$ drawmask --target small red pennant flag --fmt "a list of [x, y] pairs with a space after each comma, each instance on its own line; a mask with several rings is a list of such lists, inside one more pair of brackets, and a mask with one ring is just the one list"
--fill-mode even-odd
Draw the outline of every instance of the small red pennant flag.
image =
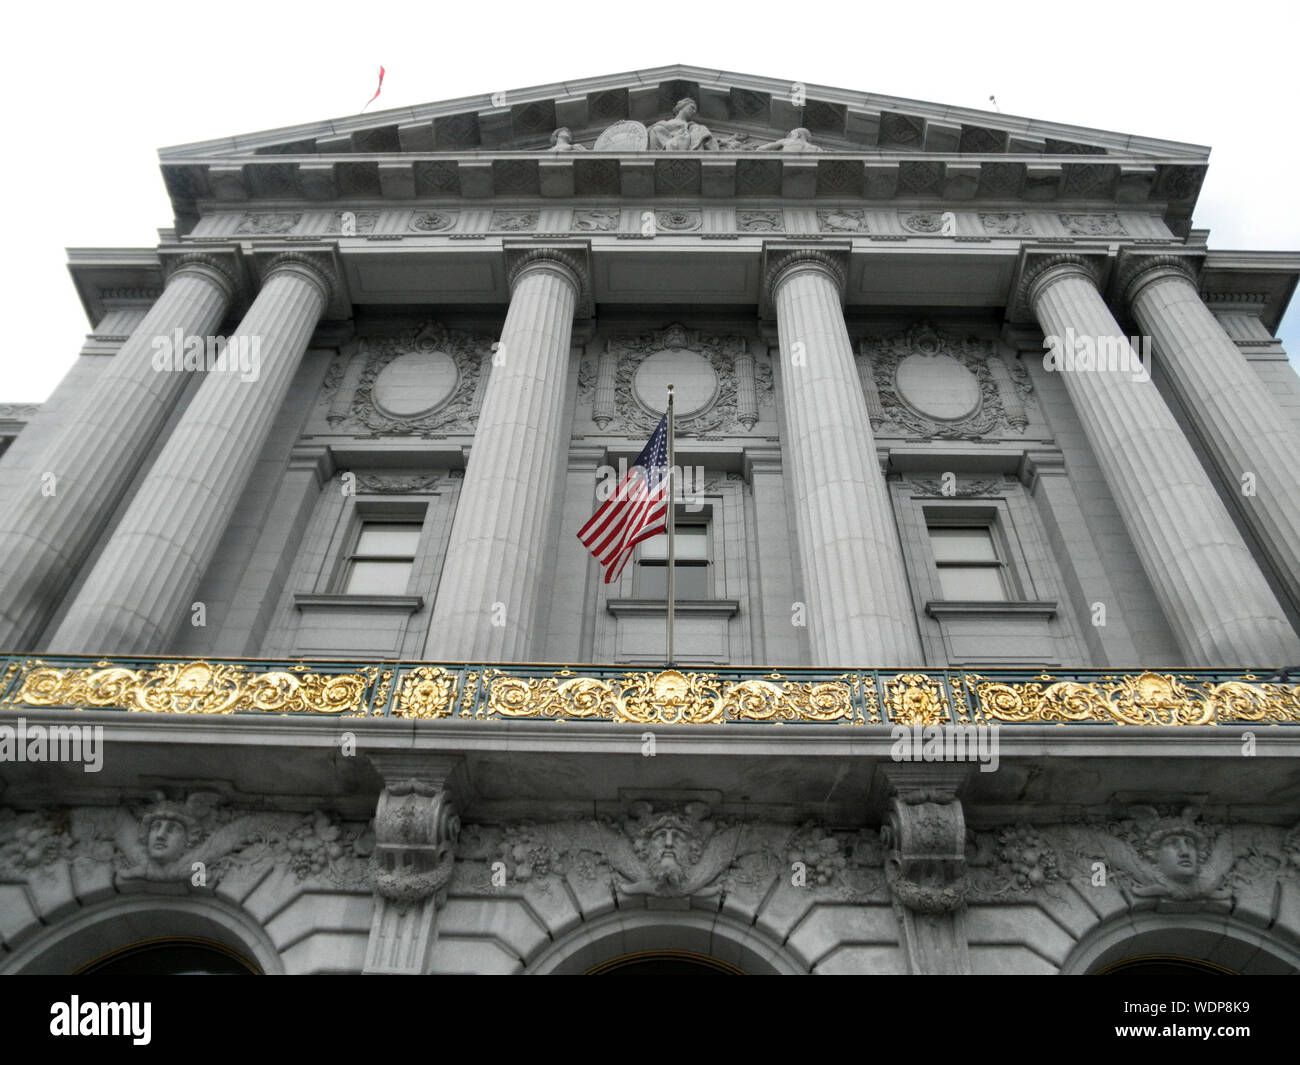
[[380, 94], [385, 73], [385, 68], [381, 65], [379, 68], [378, 85], [374, 94], [363, 107], [363, 112]]

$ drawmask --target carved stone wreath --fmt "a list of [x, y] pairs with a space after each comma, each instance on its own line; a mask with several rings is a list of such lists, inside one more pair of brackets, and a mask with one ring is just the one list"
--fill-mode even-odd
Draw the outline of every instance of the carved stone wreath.
[[[705, 360], [717, 375], [718, 387], [711, 401], [697, 411], [676, 417], [677, 435], [712, 438], [749, 432], [757, 420], [757, 404], [770, 405], [774, 385], [770, 364], [752, 356], [742, 335], [713, 335], [674, 324], [663, 330], [641, 335], [610, 337], [604, 358], [614, 358], [614, 419], [625, 433], [636, 435], [653, 431], [661, 415], [647, 409], [637, 398], [635, 384], [637, 372], [646, 360], [662, 352], [691, 351]], [[597, 390], [600, 359], [584, 361], [579, 377], [579, 393], [588, 400]], [[737, 359], [752, 360], [752, 377], [742, 381], [737, 373]]]
[[409, 229], [416, 232], [438, 232], [450, 229], [455, 223], [457, 217], [454, 213], [439, 211], [425, 211], [415, 213], [408, 224]]
[[[363, 337], [356, 357], [366, 361], [345, 418], [332, 425], [336, 431], [391, 435], [412, 434], [426, 436], [474, 432], [471, 408], [485, 359], [491, 357], [493, 338], [444, 328], [436, 322], [393, 336]], [[376, 379], [390, 363], [406, 354], [442, 352], [454, 362], [458, 373], [458, 381], [452, 395], [433, 409], [408, 417], [399, 417], [380, 409], [373, 395]]]
[[[1019, 364], [1008, 363], [999, 356], [996, 341], [979, 338], [961, 338], [937, 331], [927, 323], [919, 323], [904, 333], [861, 339], [859, 349], [867, 365], [859, 366], [873, 429], [894, 428], [930, 439], [980, 439], [1008, 431], [1023, 433], [1029, 424], [1025, 406], [1033, 390], [1027, 373]], [[907, 399], [899, 383], [899, 368], [906, 362], [912, 365], [939, 358], [951, 359], [971, 373], [978, 392], [970, 412], [951, 419], [932, 416]]]

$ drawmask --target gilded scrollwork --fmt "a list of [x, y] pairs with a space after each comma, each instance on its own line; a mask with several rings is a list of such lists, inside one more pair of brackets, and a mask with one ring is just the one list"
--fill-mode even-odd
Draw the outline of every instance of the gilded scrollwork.
[[248, 712], [364, 715], [368, 704], [367, 694], [379, 671], [377, 667], [360, 667], [353, 672], [329, 674], [309, 671], [306, 666], [253, 673], [243, 664], [201, 661], [159, 663], [154, 669], [114, 666], [107, 661], [83, 668], [60, 668], [33, 659], [23, 676], [17, 693], [11, 700], [14, 705], [40, 707], [111, 708], [150, 713], [221, 715]]
[[457, 691], [455, 674], [439, 667], [418, 667], [406, 672], [403, 676], [394, 713], [395, 717], [410, 718], [435, 719], [450, 716], [456, 699]]
[[524, 677], [488, 668], [484, 673], [486, 697], [481, 717], [594, 719], [641, 724], [709, 724], [730, 721], [765, 721], [862, 723], [861, 713], [854, 704], [851, 675], [843, 674], [839, 679], [817, 682], [792, 681], [779, 674], [729, 684], [716, 674], [669, 669], [657, 672], [629, 672], [616, 679], [606, 680], [576, 676], [566, 669], [549, 678]]
[[1187, 726], [1249, 722], [1277, 724], [1300, 723], [1300, 685], [1199, 680], [1192, 675], [1178, 676], [1147, 671], [1137, 674], [1104, 676], [1093, 682], [1053, 681], [1049, 674], [1030, 681], [995, 681], [977, 674], [967, 674], [965, 680], [986, 719], [1010, 723], [1029, 722], [1064, 723], [1094, 721], [1133, 725]]
[[894, 724], [926, 726], [951, 723], [951, 716], [947, 697], [940, 682], [924, 674], [916, 673], [898, 674], [893, 680], [885, 682], [885, 703], [889, 710], [890, 719]]

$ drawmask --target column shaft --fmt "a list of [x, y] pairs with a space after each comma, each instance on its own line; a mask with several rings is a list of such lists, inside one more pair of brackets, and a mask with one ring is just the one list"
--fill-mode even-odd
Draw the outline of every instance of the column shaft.
[[329, 294], [329, 282], [313, 267], [292, 257], [272, 266], [260, 293], [230, 341], [261, 353], [254, 380], [227, 370], [211, 370], [173, 432], [52, 641], [51, 650], [73, 653], [141, 653], [165, 651], [191, 605], [191, 598], [231, 516], [322, 313]]
[[[1142, 564], [1190, 666], [1258, 666], [1295, 661], [1300, 654], [1300, 640], [1286, 622], [1281, 609], [1189, 445], [1153, 383], [1131, 372], [1137, 357], [1124, 369], [1077, 369], [1061, 374]], [[1045, 336], [1114, 338], [1126, 345], [1124, 336], [1083, 265], [1053, 264], [1033, 281], [1028, 296]]]
[[778, 269], [774, 284], [781, 358], [786, 465], [792, 481], [791, 499], [796, 515], [813, 665], [898, 667], [922, 664], [923, 659], [890, 499], [875, 455], [874, 440], [840, 304], [838, 280], [832, 268], [815, 258], [801, 258]]
[[558, 459], [574, 312], [580, 283], [574, 271], [558, 259], [538, 258], [526, 263], [516, 275], [499, 348], [501, 358], [493, 368], [477, 426], [439, 587], [425, 651], [427, 659], [506, 662], [526, 660], [532, 651], [535, 622], [540, 615], [538, 595], [556, 489]]
[[213, 264], [185, 263], [172, 275], [163, 291], [77, 410], [33, 465], [31, 481], [0, 504], [0, 648], [11, 651], [31, 649], [69, 588], [85, 558], [141, 464], [189, 380], [189, 374], [170, 367], [155, 368], [156, 339], [174, 340], [175, 336], [204, 338], [214, 333], [229, 310], [235, 283]]
[[1300, 609], [1300, 484], [1295, 467], [1300, 458], [1300, 432], [1284, 414], [1237, 347], [1202, 300], [1192, 280], [1174, 267], [1158, 267], [1139, 276], [1130, 288], [1132, 312], [1141, 331], [1152, 338], [1164, 372], [1201, 433], [1213, 462], [1229, 486], [1236, 492], [1243, 513], [1295, 605]]

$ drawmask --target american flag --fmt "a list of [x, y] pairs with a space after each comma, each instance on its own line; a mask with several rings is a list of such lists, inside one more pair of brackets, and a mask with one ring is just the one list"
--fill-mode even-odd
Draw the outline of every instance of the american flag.
[[666, 530], [669, 480], [668, 457], [668, 420], [666, 414], [631, 468], [610, 498], [602, 504], [577, 535], [605, 569], [604, 583], [610, 583], [618, 577], [637, 544]]

